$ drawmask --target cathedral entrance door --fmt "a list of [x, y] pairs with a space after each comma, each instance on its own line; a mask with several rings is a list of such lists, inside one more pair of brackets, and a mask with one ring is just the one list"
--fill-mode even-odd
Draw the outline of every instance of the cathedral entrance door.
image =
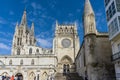
[[18, 73], [15, 75], [16, 79], [17, 80], [23, 80], [23, 75], [20, 73]]
[[63, 67], [63, 75], [69, 74], [70, 72], [69, 68], [69, 64], [64, 64]]

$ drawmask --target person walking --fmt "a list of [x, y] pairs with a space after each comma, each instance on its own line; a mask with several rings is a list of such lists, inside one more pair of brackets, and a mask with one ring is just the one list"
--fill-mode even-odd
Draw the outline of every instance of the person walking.
[[12, 78], [11, 76], [10, 80], [14, 80], [14, 76], [12, 74]]

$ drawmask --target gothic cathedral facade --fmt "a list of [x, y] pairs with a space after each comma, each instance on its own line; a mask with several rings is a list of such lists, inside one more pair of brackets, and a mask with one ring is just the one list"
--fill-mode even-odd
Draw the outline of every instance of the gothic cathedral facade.
[[19, 77], [23, 79], [24, 80], [38, 80], [38, 78], [41, 80], [45, 80], [54, 78], [57, 73], [61, 73], [65, 74], [71, 72], [75, 72], [75, 66], [74, 61], [76, 56], [79, 49], [79, 39], [78, 35], [77, 28], [76, 24], [65, 24], [67, 25], [62, 24], [58, 24], [57, 20], [56, 23], [56, 25], [55, 36], [53, 40], [53, 49], [45, 49], [37, 46], [36, 44], [36, 40], [34, 34], [34, 23], [32, 23], [31, 28], [30, 30], [27, 25], [27, 22], [26, 9], [23, 14], [22, 19], [20, 25], [17, 22], [13, 39], [12, 52], [10, 56], [1, 56], [0, 59], [1, 64], [3, 64], [2, 68], [1, 66], [0, 74], [1, 76], [3, 75], [10, 76], [14, 75], [15, 77]]

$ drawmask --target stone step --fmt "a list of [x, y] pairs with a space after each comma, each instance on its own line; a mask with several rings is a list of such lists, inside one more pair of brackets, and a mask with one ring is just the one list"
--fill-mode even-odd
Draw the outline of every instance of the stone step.
[[61, 73], [57, 73], [55, 77], [55, 80], [66, 80], [66, 76], [62, 76], [64, 75]]
[[65, 80], [83, 80], [83, 78], [76, 73], [69, 73], [66, 77], [68, 78]]
[[65, 75], [65, 76], [61, 73], [57, 73], [55, 77], [55, 80], [83, 80], [83, 78], [76, 73], [70, 73]]

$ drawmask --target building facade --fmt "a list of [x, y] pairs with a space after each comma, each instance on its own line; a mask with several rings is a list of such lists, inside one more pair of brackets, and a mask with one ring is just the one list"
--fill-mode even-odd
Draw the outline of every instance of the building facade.
[[[88, 78], [88, 80], [112, 80], [110, 73], [114, 73], [114, 68], [112, 64], [111, 63], [111, 53], [112, 55], [110, 44], [107, 33], [100, 33], [96, 30], [96, 26], [95, 15], [89, 0], [85, 0], [85, 6], [83, 19], [84, 29], [84, 39], [82, 44], [80, 48], [80, 46], [76, 23], [72, 24], [59, 24], [56, 20], [56, 24], [55, 35], [53, 41], [53, 47], [52, 49], [48, 49], [42, 48], [36, 45], [36, 40], [34, 32], [34, 23], [32, 23], [31, 28], [28, 27], [27, 22], [26, 9], [24, 12], [20, 24], [17, 23], [16, 26], [14, 36], [13, 38], [12, 51], [10, 56], [0, 56], [0, 76], [4, 76], [8, 77], [13, 75], [14, 77], [19, 78], [22, 80], [83, 80], [82, 78], [78, 78], [76, 72], [85, 79], [86, 78]], [[64, 77], [63, 75], [66, 75], [67, 73], [68, 77]], [[68, 76], [69, 73], [73, 73], [69, 75]]]
[[105, 8], [107, 19], [107, 23], [109, 31], [109, 39], [111, 42], [113, 56], [112, 57], [113, 62], [115, 65], [116, 79], [119, 80], [120, 80], [120, 63], [119, 65], [120, 59], [120, 0], [104, 0], [105, 4]]
[[[79, 38], [78, 36], [76, 24], [58, 24], [57, 20], [56, 23], [56, 25], [55, 36], [53, 40], [53, 49], [45, 49], [37, 46], [36, 44], [36, 40], [34, 34], [34, 26], [33, 22], [30, 30], [28, 26], [27, 25], [27, 20], [26, 11], [24, 11], [20, 24], [17, 23], [16, 26], [14, 35], [13, 39], [12, 52], [10, 56], [0, 56], [0, 76], [6, 76], [6, 77], [10, 76], [14, 75], [13, 76], [21, 78], [21, 80], [52, 80], [55, 78], [56, 74], [60, 73], [63, 74], [75, 72], [75, 66], [74, 61], [76, 56], [79, 49]], [[56, 80], [58, 80], [57, 78]]]
[[84, 38], [81, 46], [75, 61], [76, 66], [76, 70], [80, 76], [81, 76], [86, 80], [115, 80], [114, 77], [114, 66], [111, 61], [112, 50], [111, 49], [109, 38], [107, 33], [101, 33], [97, 31], [96, 26], [95, 15], [90, 2], [89, 0], [86, 0], [85, 3], [83, 19], [84, 33]]

